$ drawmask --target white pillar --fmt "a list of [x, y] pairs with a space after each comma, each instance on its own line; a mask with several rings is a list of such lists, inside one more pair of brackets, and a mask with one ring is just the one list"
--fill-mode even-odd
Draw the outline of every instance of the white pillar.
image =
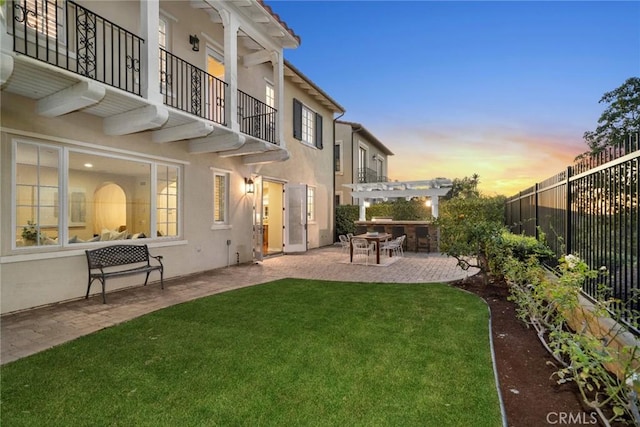
[[366, 212], [365, 199], [361, 198], [359, 200], [359, 221], [366, 221]]
[[162, 104], [163, 98], [160, 89], [159, 32], [159, 0], [150, 0], [140, 2], [141, 23], [141, 36], [145, 41], [141, 47], [141, 52], [140, 77], [142, 86], [141, 91], [143, 97], [152, 102]]
[[431, 203], [432, 215], [434, 218], [438, 218], [439, 212], [438, 213], [439, 199], [440, 196], [435, 195], [437, 196], [431, 196]]
[[276, 98], [277, 119], [275, 124], [276, 128], [276, 143], [278, 143], [281, 148], [286, 148], [286, 141], [281, 132], [282, 131], [284, 123], [284, 61], [282, 60], [283, 56], [277, 52], [271, 52], [271, 61], [273, 66], [274, 80], [274, 90]]
[[219, 11], [220, 16], [224, 27], [224, 53], [225, 81], [228, 85], [228, 91], [225, 95], [225, 115], [232, 130], [238, 133], [240, 128], [237, 115], [238, 113], [238, 64], [237, 36], [239, 29], [239, 23], [236, 16], [225, 9]]

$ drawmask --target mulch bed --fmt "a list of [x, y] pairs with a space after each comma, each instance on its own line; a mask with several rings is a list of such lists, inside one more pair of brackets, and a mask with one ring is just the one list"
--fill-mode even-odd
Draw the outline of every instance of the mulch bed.
[[474, 275], [453, 285], [478, 295], [490, 305], [494, 348], [499, 382], [507, 419], [508, 425], [526, 427], [552, 425], [574, 426], [581, 425], [599, 425], [599, 420], [595, 412], [583, 404], [577, 386], [571, 383], [559, 385], [552, 375], [557, 369], [554, 360], [540, 342], [534, 329], [528, 327], [517, 318], [514, 303], [507, 300], [509, 293], [506, 283], [501, 282], [484, 285], [480, 275]]

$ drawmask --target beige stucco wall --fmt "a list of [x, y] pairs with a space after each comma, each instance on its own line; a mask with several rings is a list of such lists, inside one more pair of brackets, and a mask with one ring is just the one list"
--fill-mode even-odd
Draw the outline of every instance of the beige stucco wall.
[[[159, 144], [151, 142], [149, 132], [113, 137], [103, 135], [101, 118], [82, 113], [73, 113], [53, 119], [34, 116], [35, 102], [9, 93], [2, 92], [2, 126], [0, 158], [1, 175], [0, 194], [0, 236], [12, 236], [11, 221], [11, 142], [13, 138], [44, 143], [56, 146], [66, 146], [106, 152], [116, 150], [120, 156], [158, 159], [183, 166], [182, 186], [183, 232], [180, 239], [147, 241], [153, 254], [164, 256], [166, 277], [169, 278], [225, 266], [236, 261], [236, 251], [243, 263], [252, 259], [251, 200], [244, 193], [244, 177], [249, 175], [249, 168], [241, 164], [239, 158], [221, 158], [215, 154], [188, 154], [186, 142]], [[93, 247], [90, 243], [59, 248], [36, 247], [11, 249], [11, 239], [2, 238], [0, 252], [1, 313], [82, 297], [86, 291], [87, 270], [84, 248]], [[230, 228], [212, 229], [212, 167], [230, 171]], [[141, 283], [141, 277], [133, 276], [125, 278], [109, 280], [108, 289], [112, 290]], [[231, 239], [231, 246], [227, 249], [226, 240]], [[91, 292], [98, 291], [95, 284]]]
[[[284, 114], [283, 132], [286, 146], [290, 153], [290, 158], [287, 162], [268, 164], [257, 168], [255, 172], [268, 177], [279, 178], [291, 184], [304, 184], [315, 188], [316, 194], [316, 220], [308, 224], [307, 235], [309, 248], [315, 248], [332, 244], [334, 237], [333, 180], [333, 113], [288, 79], [285, 79], [284, 90], [284, 107], [278, 111]], [[299, 99], [307, 106], [323, 116], [323, 149], [318, 149], [293, 138], [293, 98]]]

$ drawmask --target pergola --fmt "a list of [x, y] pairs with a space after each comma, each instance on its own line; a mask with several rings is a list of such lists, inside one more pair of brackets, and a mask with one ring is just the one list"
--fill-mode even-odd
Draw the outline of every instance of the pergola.
[[452, 189], [452, 180], [445, 178], [436, 178], [431, 180], [409, 181], [402, 181], [367, 183], [346, 184], [342, 185], [352, 189], [351, 196], [358, 199], [360, 208], [359, 215], [359, 221], [365, 221], [366, 202], [370, 199], [380, 199], [384, 200], [402, 198], [409, 200], [414, 197], [427, 197], [431, 200], [432, 214], [436, 219], [438, 216], [438, 211], [439, 197], [447, 194]]

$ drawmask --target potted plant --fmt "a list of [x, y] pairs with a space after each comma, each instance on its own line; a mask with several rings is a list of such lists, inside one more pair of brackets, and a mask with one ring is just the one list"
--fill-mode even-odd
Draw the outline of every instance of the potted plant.
[[36, 244], [38, 237], [38, 232], [36, 223], [29, 220], [27, 223], [28, 225], [23, 227], [21, 235], [23, 240], [25, 244], [30, 245]]

